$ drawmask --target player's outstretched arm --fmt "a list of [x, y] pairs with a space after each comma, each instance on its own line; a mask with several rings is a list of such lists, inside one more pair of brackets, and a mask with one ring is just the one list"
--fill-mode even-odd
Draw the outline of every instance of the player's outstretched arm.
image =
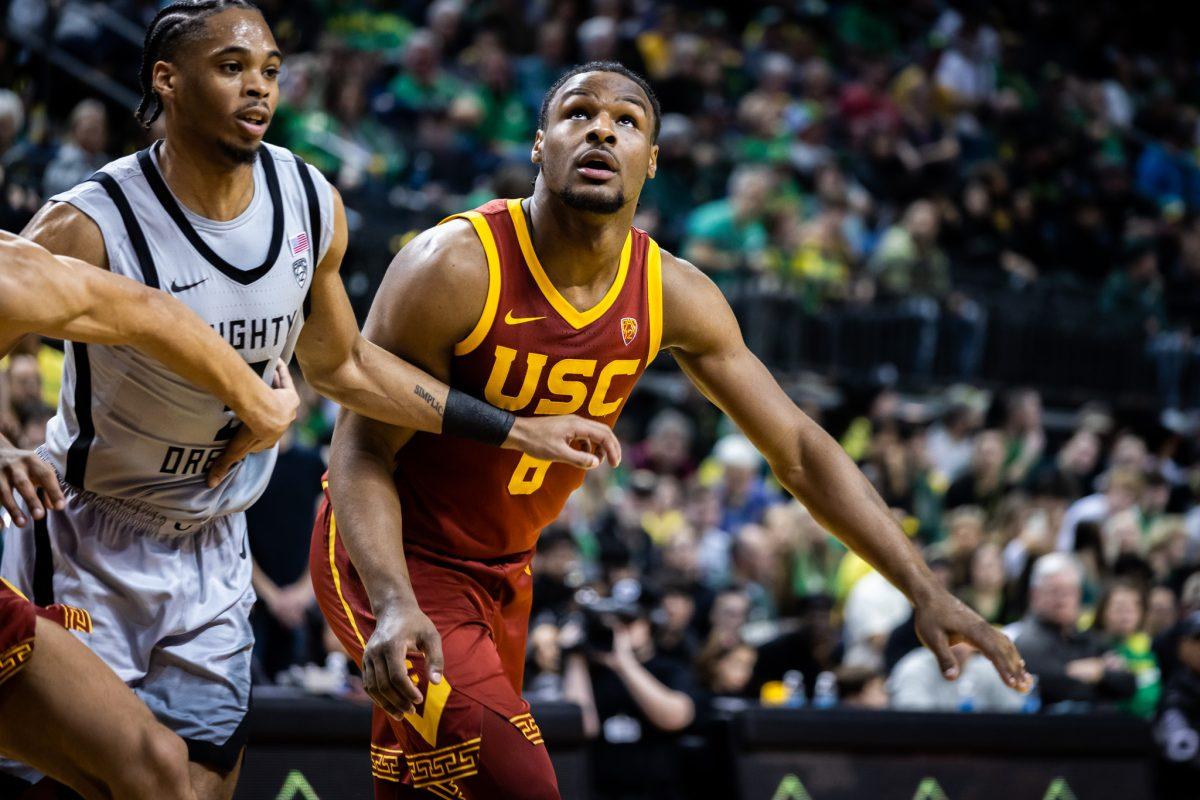
[[[589, 468], [599, 464], [592, 448], [616, 464], [619, 459], [619, 444], [608, 426], [575, 416], [551, 418], [518, 418], [454, 389], [361, 335], [338, 272], [348, 243], [344, 209], [340, 197], [335, 193], [335, 233], [330, 248], [317, 269], [312, 288], [312, 316], [305, 322], [296, 351], [305, 376], [318, 392], [359, 414], [397, 426], [434, 433], [443, 432], [526, 452], [538, 458]], [[438, 226], [410, 243], [396, 259], [402, 264], [437, 264], [439, 269], [457, 267], [474, 273], [475, 283], [483, 282], [474, 295], [464, 296], [459, 285], [448, 286], [440, 297], [427, 290], [405, 300], [405, 314], [419, 307], [447, 309], [451, 319], [463, 316], [464, 309], [478, 317], [486, 294], [486, 267], [483, 250], [467, 222]], [[587, 452], [572, 446], [577, 440], [590, 446]]]
[[761, 362], [746, 348], [733, 313], [714, 283], [688, 263], [663, 254], [664, 342], [694, 384], [737, 423], [764, 455], [781, 484], [808, 508], [819, 522], [875, 567], [913, 602], [918, 634], [936, 656], [945, 675], [952, 680], [959, 672], [949, 644], [964, 640], [972, 642], [993, 662], [1007, 685], [1025, 690], [1030, 680], [1018, 653], [1010, 641], [938, 584], [920, 555], [895, 522], [886, 505], [863, 474], [830, 436], [794, 405]]
[[[214, 394], [228, 405], [265, 446], [273, 445], [294, 419], [299, 400], [288, 383], [273, 392], [217, 334], [183, 304], [168, 295], [70, 257], [56, 257], [40, 245], [11, 234], [0, 232], [0, 342], [31, 332], [77, 342], [134, 347], [157, 359], [189, 382]], [[27, 471], [23, 476], [11, 475], [12, 487], [0, 476], [0, 500], [12, 514], [10, 490], [16, 487], [37, 519], [43, 513], [35, 489], [45, 489], [51, 502], [61, 503], [61, 493], [52, 472], [40, 471], [24, 454], [20, 459]], [[19, 525], [24, 515], [13, 513]]]

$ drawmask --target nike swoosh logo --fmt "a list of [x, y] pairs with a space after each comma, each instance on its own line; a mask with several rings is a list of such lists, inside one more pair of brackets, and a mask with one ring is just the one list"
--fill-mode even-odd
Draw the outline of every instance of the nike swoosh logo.
[[170, 287], [171, 292], [176, 293], [185, 291], [193, 288], [207, 281], [208, 277], [203, 279], [186, 285], [179, 285], [173, 280]]
[[505, 318], [505, 323], [509, 325], [517, 325], [529, 322], [545, 319], [545, 316], [523, 317], [514, 317], [510, 309]]

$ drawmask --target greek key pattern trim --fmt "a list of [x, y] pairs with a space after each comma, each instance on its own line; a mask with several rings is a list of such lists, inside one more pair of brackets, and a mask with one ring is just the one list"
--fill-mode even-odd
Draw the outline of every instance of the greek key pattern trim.
[[427, 791], [444, 800], [464, 800], [464, 797], [458, 785], [453, 781], [448, 781], [442, 784], [431, 784], [425, 787]]
[[75, 630], [86, 633], [91, 633], [93, 629], [92, 618], [87, 610], [67, 605], [62, 605], [62, 626], [68, 630]]
[[392, 782], [400, 782], [402, 771], [400, 760], [403, 756], [403, 750], [385, 748], [372, 744], [370, 748], [371, 771], [375, 778]]
[[478, 769], [477, 760], [481, 739], [477, 738], [423, 753], [409, 753], [405, 755], [415, 788], [424, 788], [433, 784], [443, 784], [451, 780], [469, 777], [477, 773]]
[[524, 713], [508, 719], [514, 726], [518, 728], [528, 741], [535, 745], [542, 745], [544, 742], [540, 729], [531, 713]]
[[4, 682], [23, 667], [30, 657], [33, 650], [33, 639], [29, 638], [11, 647], [0, 655], [0, 683]]

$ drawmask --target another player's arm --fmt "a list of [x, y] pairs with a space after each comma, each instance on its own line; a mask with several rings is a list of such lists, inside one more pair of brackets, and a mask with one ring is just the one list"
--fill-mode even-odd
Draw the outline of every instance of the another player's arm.
[[[339, 534], [362, 579], [378, 623], [365, 648], [363, 662], [364, 686], [370, 696], [387, 712], [397, 717], [421, 701], [420, 693], [407, 678], [404, 659], [410, 648], [426, 654], [431, 681], [438, 683], [443, 664], [437, 630], [419, 608], [411, 585], [403, 550], [402, 511], [393, 481], [395, 453], [410, 439], [413, 430], [393, 426], [344, 410], [339, 416], [330, 451], [330, 491]], [[454, 344], [467, 336], [484, 305], [487, 291], [487, 268], [483, 252], [468, 222], [453, 221], [420, 234], [396, 256], [376, 295], [363, 334], [381, 348], [422, 367], [438, 380], [448, 379]]]
[[[288, 384], [273, 392], [217, 334], [180, 301], [124, 277], [117, 276], [72, 257], [56, 257], [40, 245], [0, 231], [0, 339], [32, 332], [77, 342], [134, 347], [155, 358], [188, 381], [222, 399], [260, 437], [274, 443], [293, 421], [299, 400]], [[56, 477], [46, 464], [24, 452], [19, 456], [10, 450], [0, 461], [0, 501], [21, 525], [24, 519], [12, 501], [11, 488], [15, 488], [26, 501], [35, 518], [41, 518], [43, 511], [35, 490], [42, 487], [56, 508], [63, 498]]]
[[[572, 448], [572, 440], [581, 439], [602, 450], [615, 465], [619, 459], [619, 444], [607, 426], [577, 417], [551, 419], [515, 418], [479, 400], [451, 389], [445, 384], [361, 335], [339, 273], [348, 238], [344, 208], [339, 195], [334, 193], [335, 232], [330, 247], [317, 269], [312, 288], [312, 312], [299, 338], [296, 353], [305, 376], [318, 392], [357, 413], [397, 426], [428, 432], [448, 432], [523, 451], [539, 458], [590, 468], [600, 462], [594, 455]], [[433, 303], [433, 297], [423, 294], [409, 299], [406, 310]], [[475, 236], [466, 222], [455, 225], [462, 238]], [[462, 297], [451, 295], [440, 299], [442, 305], [462, 304]], [[482, 247], [475, 241], [476, 260], [483, 260]]]
[[765, 456], [780, 483], [809, 509], [819, 522], [875, 567], [913, 602], [919, 636], [935, 654], [946, 677], [957, 677], [958, 669], [948, 645], [961, 639], [974, 643], [994, 663], [1000, 675], [1011, 687], [1026, 688], [1030, 679], [1013, 644], [938, 584], [920, 555], [895, 522], [886, 505], [859, 469], [830, 436], [794, 405], [761, 362], [747, 349], [728, 303], [708, 278], [683, 260], [663, 255], [664, 342], [693, 383], [737, 423]]

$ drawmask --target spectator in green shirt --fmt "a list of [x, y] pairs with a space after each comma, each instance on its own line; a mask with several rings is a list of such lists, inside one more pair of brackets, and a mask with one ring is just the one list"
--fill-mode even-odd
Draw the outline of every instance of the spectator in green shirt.
[[757, 272], [764, 266], [769, 234], [765, 225], [767, 203], [774, 183], [771, 171], [760, 167], [740, 167], [730, 177], [728, 197], [708, 203], [696, 209], [689, 218], [684, 245], [685, 257], [716, 280], [718, 285], [730, 283], [729, 279], [738, 269], [748, 269]]
[[1137, 687], [1134, 695], [1118, 704], [1121, 709], [1147, 719], [1154, 716], [1161, 691], [1161, 675], [1149, 636], [1141, 628], [1144, 615], [1142, 593], [1133, 583], [1116, 582], [1103, 594], [1097, 609], [1095, 626], [1102, 635], [1107, 637], [1111, 651], [1110, 656], [1119, 661], [1135, 678]]
[[880, 297], [891, 300], [900, 319], [918, 322], [918, 334], [914, 345], [912, 373], [925, 377], [931, 375], [937, 348], [939, 326], [944, 314], [952, 337], [954, 378], [968, 379], [976, 372], [983, 351], [986, 317], [983, 308], [964, 295], [952, 289], [949, 259], [939, 243], [940, 221], [936, 206], [930, 200], [919, 200], [908, 206], [900, 223], [888, 229], [870, 260], [870, 268], [877, 275]]
[[442, 68], [439, 41], [430, 31], [422, 29], [414, 32], [405, 44], [402, 71], [388, 84], [388, 90], [400, 111], [418, 113], [447, 108], [463, 87], [455, 77]]

